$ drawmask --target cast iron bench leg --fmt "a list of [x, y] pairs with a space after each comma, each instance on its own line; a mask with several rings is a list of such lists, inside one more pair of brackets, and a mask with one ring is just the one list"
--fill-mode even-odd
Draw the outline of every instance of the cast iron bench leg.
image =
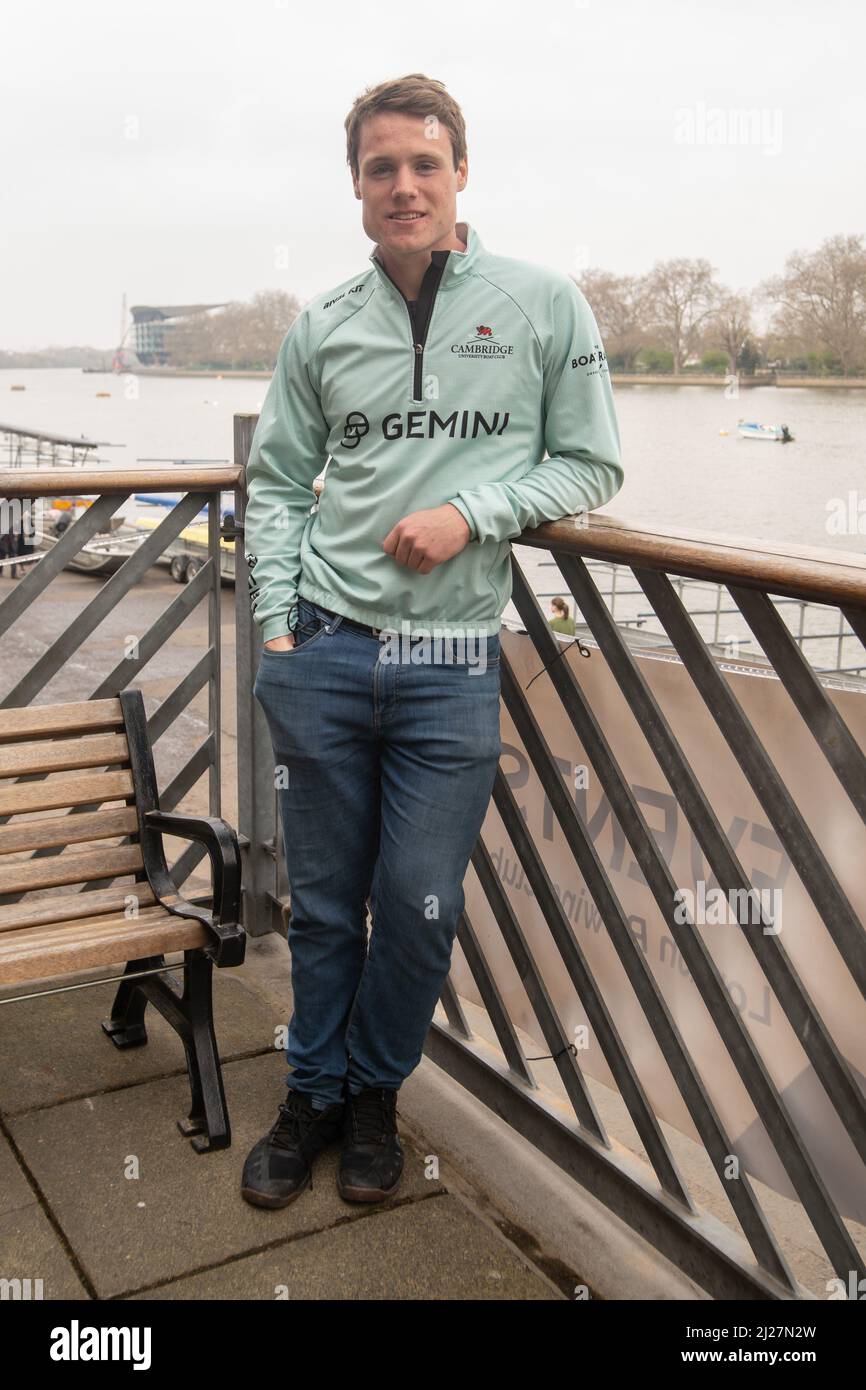
[[[147, 1040], [144, 1016], [148, 1001], [146, 993], [135, 981], [124, 981], [119, 985], [112, 1007], [110, 1018], [102, 1021], [102, 1028], [116, 1046], [121, 1049], [145, 1044]], [[127, 963], [124, 973], [130, 974], [147, 969], [154, 969], [164, 965], [164, 957], [160, 956]]]
[[190, 1138], [197, 1153], [230, 1147], [231, 1137], [212, 1013], [212, 961], [199, 951], [186, 953], [187, 966], [182, 1004], [189, 1026], [184, 1041], [192, 1098], [188, 1120], [177, 1122], [181, 1133]]

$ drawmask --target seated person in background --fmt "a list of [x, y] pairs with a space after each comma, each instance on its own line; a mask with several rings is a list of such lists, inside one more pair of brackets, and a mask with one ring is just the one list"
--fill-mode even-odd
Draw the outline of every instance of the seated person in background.
[[569, 615], [569, 605], [562, 597], [556, 597], [551, 600], [551, 608], [554, 614], [549, 620], [549, 624], [554, 631], [573, 636], [575, 632], [575, 622]]

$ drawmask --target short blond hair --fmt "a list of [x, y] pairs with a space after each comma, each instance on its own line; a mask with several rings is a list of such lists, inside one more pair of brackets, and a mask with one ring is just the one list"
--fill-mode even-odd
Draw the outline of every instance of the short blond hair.
[[467, 153], [465, 123], [460, 107], [447, 91], [443, 83], [418, 72], [370, 87], [355, 101], [345, 121], [347, 141], [347, 161], [356, 179], [359, 175], [358, 157], [361, 129], [364, 121], [380, 111], [389, 110], [422, 117], [433, 116], [448, 130], [451, 140], [455, 171]]

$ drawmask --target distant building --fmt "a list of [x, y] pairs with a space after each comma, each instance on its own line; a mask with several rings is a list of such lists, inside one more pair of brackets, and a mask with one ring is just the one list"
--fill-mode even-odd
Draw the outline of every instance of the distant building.
[[195, 304], [175, 306], [133, 306], [130, 311], [133, 319], [133, 339], [132, 346], [140, 363], [145, 366], [171, 365], [174, 353], [179, 348], [181, 339], [192, 317], [224, 308], [226, 304]]

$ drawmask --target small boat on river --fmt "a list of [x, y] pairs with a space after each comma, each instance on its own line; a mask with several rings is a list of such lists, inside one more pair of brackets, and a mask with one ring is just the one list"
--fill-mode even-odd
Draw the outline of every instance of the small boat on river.
[[791, 434], [786, 424], [766, 424], [739, 420], [738, 425], [738, 437], [743, 438], [763, 440], [773, 442], [793, 442], [794, 438]]

